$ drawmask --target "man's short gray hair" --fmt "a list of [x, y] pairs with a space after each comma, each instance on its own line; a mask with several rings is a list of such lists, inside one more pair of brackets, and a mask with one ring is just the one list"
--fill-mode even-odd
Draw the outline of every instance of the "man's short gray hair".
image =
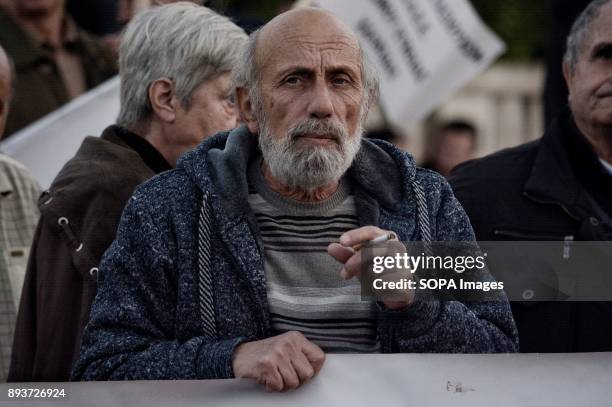
[[567, 39], [566, 46], [566, 50], [564, 56], [564, 63], [568, 65], [572, 71], [574, 70], [584, 46], [586, 40], [590, 34], [591, 28], [590, 26], [599, 15], [602, 7], [611, 1], [609, 0], [593, 0], [578, 17], [573, 24]]
[[[243, 88], [248, 90], [252, 106], [256, 109], [262, 109], [261, 96], [259, 91], [260, 73], [260, 68], [256, 61], [257, 39], [261, 29], [251, 33], [248, 40], [243, 49], [239, 62], [233, 72], [233, 84], [235, 88]], [[379, 80], [377, 71], [363, 50], [360, 45], [360, 57], [361, 77], [364, 88], [364, 104], [362, 114], [364, 118], [372, 103], [377, 100], [379, 93]]]
[[176, 95], [187, 109], [189, 107], [193, 93], [203, 82], [225, 72], [230, 72], [238, 59], [243, 45], [247, 38], [245, 32], [226, 17], [220, 15], [207, 8], [188, 2], [179, 2], [146, 10], [136, 15], [127, 27], [121, 42], [119, 53], [120, 92], [121, 106], [117, 124], [128, 127], [141, 123], [150, 117], [152, 109], [148, 94], [150, 85], [159, 78], [167, 78], [173, 81]]

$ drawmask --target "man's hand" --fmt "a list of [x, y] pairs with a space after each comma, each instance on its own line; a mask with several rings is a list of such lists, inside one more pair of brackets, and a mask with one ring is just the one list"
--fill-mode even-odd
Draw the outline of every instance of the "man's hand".
[[[364, 226], [347, 232], [342, 235], [339, 243], [333, 243], [328, 246], [327, 252], [344, 266], [340, 272], [341, 278], [348, 279], [355, 277], [360, 277], [361, 271], [364, 263], [368, 263], [371, 259], [364, 259], [362, 250], [355, 251], [353, 247], [364, 244], [380, 236], [394, 232], [383, 230], [374, 226]], [[401, 300], [383, 301], [386, 307], [390, 309], [398, 309], [403, 308], [411, 304], [414, 298], [414, 291], [408, 290], [401, 295], [405, 294], [405, 298]], [[385, 242], [385, 248], [389, 255], [405, 252], [405, 246], [396, 239]], [[409, 272], [405, 271], [404, 272], [386, 273], [386, 278], [390, 280], [401, 278], [411, 278], [412, 276]]]
[[240, 378], [251, 378], [266, 386], [266, 391], [282, 391], [296, 388], [313, 377], [321, 368], [325, 359], [325, 354], [319, 347], [305, 338], [300, 332], [292, 331], [280, 335], [261, 340], [241, 344], [234, 351], [232, 363], [235, 377]]

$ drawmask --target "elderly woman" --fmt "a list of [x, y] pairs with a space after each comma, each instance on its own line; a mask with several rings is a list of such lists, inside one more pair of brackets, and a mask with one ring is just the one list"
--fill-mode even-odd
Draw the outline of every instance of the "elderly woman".
[[228, 19], [194, 3], [180, 2], [150, 9], [136, 16], [128, 26], [120, 48], [121, 105], [117, 124], [107, 128], [100, 137], [87, 137], [74, 157], [65, 166], [40, 201], [41, 217], [31, 251], [32, 258], [28, 267], [18, 318], [9, 381], [66, 381], [79, 348], [81, 335], [88, 318], [90, 306], [96, 293], [97, 268], [103, 253], [114, 239], [123, 208], [137, 185], [163, 171], [173, 168], [181, 154], [193, 148], [209, 135], [235, 127], [238, 117], [231, 96], [230, 71], [247, 35]]

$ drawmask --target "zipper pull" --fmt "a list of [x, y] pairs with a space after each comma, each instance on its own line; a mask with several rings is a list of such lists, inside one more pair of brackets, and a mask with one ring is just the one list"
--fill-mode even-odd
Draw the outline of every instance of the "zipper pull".
[[563, 259], [567, 261], [570, 257], [570, 252], [571, 244], [574, 238], [572, 235], [568, 235], [570, 236], [565, 236], [564, 240], [563, 253]]

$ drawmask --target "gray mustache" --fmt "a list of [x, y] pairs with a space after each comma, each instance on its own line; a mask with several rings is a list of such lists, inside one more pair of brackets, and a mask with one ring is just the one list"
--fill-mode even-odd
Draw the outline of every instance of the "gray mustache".
[[309, 119], [298, 124], [290, 130], [289, 135], [292, 141], [302, 137], [310, 136], [325, 137], [333, 139], [340, 144], [347, 136], [346, 130], [338, 124], [332, 121], [328, 120]]

